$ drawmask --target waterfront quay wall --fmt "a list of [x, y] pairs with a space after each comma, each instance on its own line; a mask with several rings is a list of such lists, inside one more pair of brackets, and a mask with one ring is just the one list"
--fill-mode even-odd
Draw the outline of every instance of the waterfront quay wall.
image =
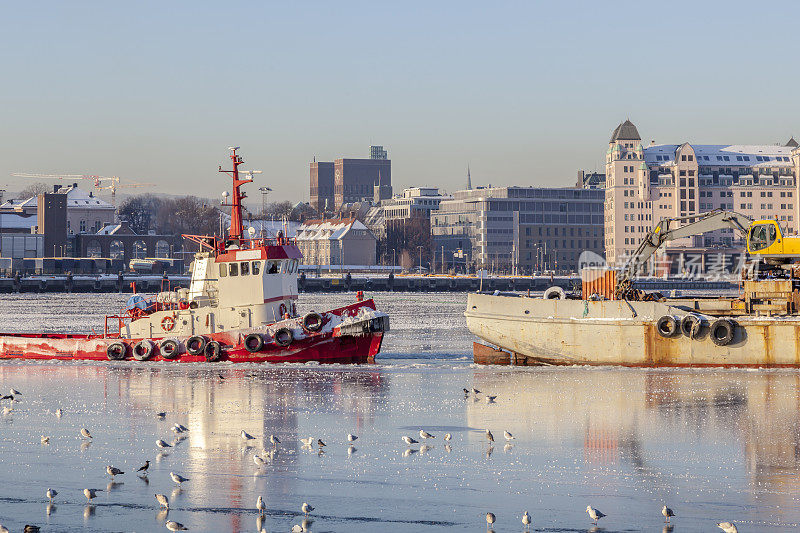
[[[299, 292], [312, 293], [351, 292], [355, 291], [376, 292], [380, 291], [397, 292], [473, 292], [477, 291], [526, 292], [540, 292], [554, 285], [562, 287], [566, 290], [579, 292], [581, 278], [568, 276], [512, 277], [488, 277], [483, 279], [471, 277], [423, 276], [372, 276], [308, 277], [301, 275], [298, 281]], [[83, 276], [76, 275], [0, 277], [0, 293], [97, 292], [101, 293], [116, 292], [132, 292], [131, 283], [135, 282], [137, 292], [153, 293], [178, 287], [188, 287], [190, 278], [184, 275], [148, 275], [119, 274], [115, 275]], [[666, 293], [672, 290], [721, 290], [732, 291], [737, 289], [737, 284], [725, 281], [673, 280], [641, 280], [636, 286], [647, 291], [660, 291]]]

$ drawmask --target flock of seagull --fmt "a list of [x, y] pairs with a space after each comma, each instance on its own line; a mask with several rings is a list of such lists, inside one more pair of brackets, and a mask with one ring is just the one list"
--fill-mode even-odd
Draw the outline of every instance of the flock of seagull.
[[[265, 449], [261, 455], [254, 453], [253, 460], [258, 469], [274, 460], [275, 454], [281, 442], [277, 436], [269, 435], [269, 441], [272, 446], [270, 450]], [[301, 524], [295, 524], [290, 530], [294, 533], [304, 533], [311, 521], [307, 518], [315, 508], [304, 501], [300, 510], [306, 518]], [[13, 411], [13, 404], [22, 393], [12, 388], [9, 393], [0, 397], [0, 402], [10, 399], [11, 405], [2, 407], [5, 415]], [[255, 508], [259, 515], [258, 527], [261, 533], [267, 532], [260, 527], [267, 508], [264, 499], [259, 495], [256, 501]], [[595, 526], [607, 514], [590, 505], [585, 510]], [[92, 500], [104, 489], [86, 488], [82, 491], [88, 506], [92, 506]], [[185, 531], [189, 529], [178, 521], [168, 520], [164, 526], [170, 531]], [[716, 524], [724, 533], [738, 533], [737, 525], [726, 521]], [[169, 498], [164, 494], [154, 494], [155, 498], [161, 509], [169, 510]], [[170, 428], [180, 440], [186, 437], [181, 435], [190, 431], [187, 427], [177, 423]], [[116, 476], [126, 473], [113, 465], [106, 465], [106, 472], [113, 482]], [[170, 479], [180, 487], [191, 479], [170, 471]], [[147, 459], [142, 466], [137, 469], [137, 475], [146, 478], [151, 463]], [[313, 436], [299, 439], [304, 449], [312, 449], [315, 443]], [[675, 515], [672, 509], [664, 505], [661, 512], [668, 524]], [[520, 519], [526, 530], [532, 523], [532, 516], [526, 510]], [[47, 488], [45, 495], [50, 503], [53, 503], [59, 492], [52, 488]], [[419, 438], [424, 442], [437, 437], [423, 429], [419, 429]], [[242, 429], [239, 436], [247, 443], [257, 440], [255, 436]], [[485, 518], [488, 530], [496, 521], [496, 514], [487, 511]], [[477, 402], [480, 390], [463, 388], [465, 399], [472, 395]], [[174, 446], [162, 439], [157, 439], [154, 444], [163, 451]], [[94, 438], [88, 428], [81, 428], [80, 437], [88, 442]], [[346, 439], [349, 444], [348, 455], [354, 450], [352, 445], [359, 437], [353, 434], [347, 434]], [[409, 447], [421, 442], [405, 434], [401, 439]], [[24, 533], [38, 533], [40, 527], [33, 525], [24, 525]], [[322, 454], [327, 445], [322, 439], [316, 438], [318, 453]], [[485, 436], [490, 446], [496, 441], [490, 429], [485, 429]], [[507, 442], [514, 440], [515, 436], [505, 429], [503, 436]], [[488, 403], [494, 403], [497, 397], [486, 395], [484, 400]], [[50, 440], [49, 436], [41, 435], [41, 444], [49, 444]], [[449, 442], [453, 437], [449, 432], [442, 437], [445, 442]], [[165, 420], [166, 412], [160, 412], [155, 415], [161, 420]], [[0, 525], [0, 533], [10, 533], [6, 526]], [[63, 410], [58, 408], [55, 413], [60, 419], [63, 415]], [[413, 451], [409, 448], [404, 455], [408, 455]], [[423, 444], [420, 451], [428, 445]]]

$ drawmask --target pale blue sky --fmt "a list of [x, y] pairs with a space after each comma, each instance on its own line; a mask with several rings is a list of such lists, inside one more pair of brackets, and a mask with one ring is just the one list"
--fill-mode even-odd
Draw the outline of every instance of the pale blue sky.
[[159, 192], [217, 196], [227, 185], [214, 170], [226, 161], [226, 146], [238, 144], [249, 166], [265, 170], [258, 179], [275, 189], [274, 199], [308, 199], [308, 164], [312, 158], [367, 157], [369, 143], [384, 144], [392, 160], [394, 186], [438, 185], [450, 190], [462, 188], [469, 163], [474, 184], [571, 185], [579, 168], [601, 168], [608, 137], [616, 124], [630, 116], [646, 141], [714, 143], [775, 143], [800, 134], [798, 51], [799, 2], [609, 2], [395, 2], [224, 2], [23, 2], [4, 5], [0, 22], [0, 99], [0, 185], [21, 189], [8, 174], [13, 171], [93, 173], [159, 183]]

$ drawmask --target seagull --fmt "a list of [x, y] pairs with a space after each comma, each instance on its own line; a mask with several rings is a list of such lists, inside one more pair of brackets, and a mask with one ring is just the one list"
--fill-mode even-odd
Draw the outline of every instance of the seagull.
[[22, 395], [22, 393], [13, 388], [11, 388], [9, 392], [10, 395], [13, 396], [18, 396]]
[[497, 396], [495, 395], [487, 395], [485, 398], [486, 403], [494, 403]]
[[270, 435], [269, 439], [271, 443], [274, 446], [278, 446], [276, 445], [280, 444], [280, 440], [276, 437], [274, 435]]
[[156, 412], [156, 417], [160, 419], [164, 419], [165, 418], [167, 413], [165, 412], [158, 412], [157, 414]]
[[675, 515], [672, 509], [667, 507], [668, 506], [664, 505], [661, 512], [664, 517], [665, 517], [666, 522], [670, 522], [670, 517], [676, 516]]
[[324, 447], [326, 446], [325, 442], [320, 439], [317, 439], [317, 444], [319, 448]]
[[181, 428], [178, 424], [175, 424], [171, 429], [175, 434], [179, 434], [183, 432]]
[[305, 530], [304, 529], [301, 525], [297, 524], [296, 524], [292, 526], [291, 532], [294, 533], [301, 533]]
[[93, 438], [91, 434], [88, 429], [84, 428], [83, 427], [80, 431], [81, 436], [84, 438], [92, 439]]
[[494, 442], [494, 438], [492, 434], [489, 429], [486, 429], [485, 431], [486, 437], [489, 442]]
[[0, 401], [7, 400], [11, 400], [13, 403], [14, 399], [14, 396], [12, 395], [2, 395], [4, 396], [0, 397]]
[[40, 441], [41, 439], [41, 444], [49, 444], [50, 438], [51, 437], [42, 435]]
[[472, 390], [473, 394], [477, 394], [476, 395], [481, 393], [482, 392], [474, 388], [472, 388]]
[[240, 434], [241, 438], [245, 440], [253, 440], [256, 438], [255, 437], [251, 435], [244, 430], [242, 430]]
[[59, 408], [55, 411], [55, 415], [59, 418], [60, 418], [63, 416], [63, 412], [61, 408]]
[[107, 464], [106, 471], [112, 478], [112, 479], [117, 475], [124, 474], [124, 472], [119, 469], [114, 467], [110, 465], [108, 465]]
[[54, 499], [57, 496], [58, 492], [54, 489], [48, 488], [46, 492], [46, 495], [51, 503]]
[[180, 531], [187, 530], [189, 529], [182, 524], [174, 521], [169, 521], [167, 522], [166, 523], [166, 528], [171, 531]]
[[419, 434], [422, 439], [429, 439], [434, 438], [436, 437], [427, 432], [423, 430], [420, 430]]
[[181, 424], [175, 424], [175, 426], [179, 428], [181, 431], [182, 432], [188, 432], [189, 430], [190, 429]]
[[266, 509], [266, 506], [261, 495], [259, 495], [259, 496], [256, 503], [256, 507], [259, 512], [260, 516], [263, 516]]
[[464, 388], [462, 389], [466, 397], [467, 396], [470, 394], [470, 390], [466, 388]]
[[594, 522], [596, 525], [598, 521], [598, 520], [606, 516], [606, 515], [597, 509], [591, 507], [591, 505], [587, 505], [586, 511]]
[[83, 493], [87, 499], [87, 503], [90, 503], [92, 499], [96, 498], [96, 493], [102, 491], [102, 489], [90, 489], [86, 488], [88, 489], [84, 489]]
[[491, 526], [495, 522], [496, 518], [494, 514], [490, 512], [487, 512], [486, 517], [487, 528]]
[[506, 431], [504, 431], [504, 436], [507, 441], [509, 441], [515, 439], [515, 438], [510, 432]]
[[39, 533], [40, 531], [40, 527], [38, 526], [26, 524], [23, 529], [23, 533]]
[[184, 482], [189, 480], [189, 478], [186, 478], [178, 474], [173, 473], [175, 472], [170, 472], [170, 476], [172, 480], [176, 483], [180, 485]]
[[1, 523], [0, 525], [0, 533], [10, 533], [9, 529], [4, 526]]
[[738, 529], [737, 528], [734, 524], [730, 522], [725, 521], [717, 524], [717, 526], [721, 529], [726, 533], [738, 533]]
[[530, 516], [528, 512], [526, 510], [522, 517], [522, 522], [526, 527], [530, 525], [532, 521]]
[[169, 509], [169, 501], [167, 497], [163, 494], [155, 494], [155, 497], [161, 507], [168, 509]]
[[407, 445], [417, 444], [419, 442], [418, 441], [408, 436], [403, 436], [402, 439]]
[[150, 465], [150, 461], [148, 460], [146, 460], [144, 465], [137, 469], [137, 472], [144, 472], [146, 476], [146, 474], [148, 470]]
[[160, 448], [170, 448], [173, 446], [161, 439], [159, 439], [156, 441], [156, 445]]
[[254, 454], [253, 458], [253, 462], [255, 463], [257, 467], [260, 467], [266, 464], [266, 463], [265, 459], [260, 456], [256, 454]]
[[306, 515], [307, 515], [314, 510], [314, 507], [305, 502], [304, 502], [301, 507], [302, 512]]
[[444, 440], [446, 441], [450, 441], [452, 437], [450, 433], [446, 433], [444, 436]]
[[352, 442], [351, 443], [357, 440], [358, 438], [357, 436], [352, 434], [348, 434], [347, 437], [348, 442]]
[[3, 414], [6, 415], [10, 414], [13, 410], [13, 408], [7, 406], [3, 408]]

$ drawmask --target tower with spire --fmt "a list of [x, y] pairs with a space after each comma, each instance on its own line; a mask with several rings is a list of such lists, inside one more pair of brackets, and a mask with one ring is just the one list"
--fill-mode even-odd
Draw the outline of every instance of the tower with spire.
[[471, 177], [470, 172], [470, 168], [468, 164], [467, 179], [467, 190], [472, 190]]

